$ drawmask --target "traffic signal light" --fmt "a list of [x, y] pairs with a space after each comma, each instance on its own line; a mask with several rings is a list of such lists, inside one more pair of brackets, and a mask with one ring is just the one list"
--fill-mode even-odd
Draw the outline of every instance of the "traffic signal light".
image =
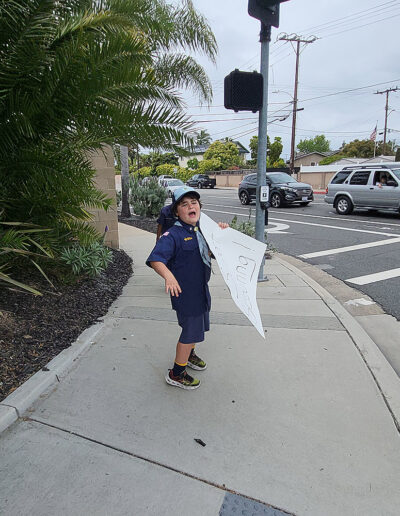
[[248, 11], [249, 15], [261, 21], [266, 25], [271, 25], [275, 27], [279, 27], [279, 4], [286, 0], [282, 0], [278, 1], [274, 0], [249, 0], [248, 5]]
[[226, 109], [232, 109], [235, 111], [250, 111], [255, 112], [261, 109], [263, 104], [263, 78], [262, 74], [255, 72], [243, 72], [236, 69], [224, 78], [224, 105]]

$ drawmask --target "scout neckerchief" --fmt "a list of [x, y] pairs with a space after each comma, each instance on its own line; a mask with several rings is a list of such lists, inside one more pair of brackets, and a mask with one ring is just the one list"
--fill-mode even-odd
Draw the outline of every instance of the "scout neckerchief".
[[[204, 264], [211, 268], [211, 260], [209, 254], [209, 249], [207, 243], [198, 226], [195, 226], [193, 229], [195, 232], [197, 239], [199, 247], [200, 254]], [[176, 225], [183, 227], [180, 221], [176, 221], [175, 224]]]

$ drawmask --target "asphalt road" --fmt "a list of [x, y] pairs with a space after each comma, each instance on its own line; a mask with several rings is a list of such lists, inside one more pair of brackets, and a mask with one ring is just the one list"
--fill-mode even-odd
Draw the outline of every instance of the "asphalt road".
[[[369, 296], [383, 308], [385, 312], [400, 320], [400, 217], [392, 213], [373, 214], [360, 211], [347, 216], [339, 216], [323, 199], [324, 195], [316, 195], [313, 203], [306, 207], [292, 206], [269, 210], [269, 224], [267, 228], [267, 241], [279, 251], [298, 258], [314, 265]], [[254, 221], [255, 205], [243, 206], [239, 202], [236, 189], [199, 190], [203, 206], [203, 211], [216, 221], [230, 222], [235, 214], [242, 221], [250, 216]]]

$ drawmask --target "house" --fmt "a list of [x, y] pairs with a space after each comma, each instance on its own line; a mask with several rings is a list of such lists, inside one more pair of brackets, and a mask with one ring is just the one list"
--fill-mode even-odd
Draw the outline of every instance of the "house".
[[[299, 153], [295, 155], [294, 162], [294, 167], [307, 166], [317, 166], [321, 160], [328, 156], [330, 156], [333, 152], [319, 152], [315, 151], [310, 153]], [[289, 164], [291, 161], [286, 162]]]
[[[179, 166], [183, 167], [187, 167], [187, 162], [196, 157], [198, 161], [202, 161], [204, 157], [204, 154], [207, 150], [211, 144], [205, 144], [203, 145], [195, 146], [191, 152], [190, 156], [179, 157]], [[237, 147], [239, 151], [239, 156], [243, 156], [244, 162], [245, 164], [247, 160], [246, 156], [250, 151], [246, 148], [238, 141], [232, 141]]]

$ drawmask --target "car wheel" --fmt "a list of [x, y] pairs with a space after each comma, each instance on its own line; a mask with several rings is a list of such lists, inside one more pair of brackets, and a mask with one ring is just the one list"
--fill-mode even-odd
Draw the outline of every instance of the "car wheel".
[[211, 184], [210, 189], [214, 189], [214, 186], [216, 185], [212, 185]]
[[239, 196], [240, 201], [242, 205], [248, 205], [250, 203], [250, 199], [248, 193], [246, 191], [242, 191]]
[[339, 196], [336, 202], [336, 207], [335, 205], [336, 210], [339, 215], [346, 215], [350, 214], [353, 210], [354, 206], [350, 199], [346, 196]]
[[202, 189], [202, 183], [199, 182], [197, 185], [198, 188], [201, 189]]
[[310, 203], [308, 202], [301, 202], [300, 205], [305, 207], [306, 206]]
[[271, 201], [271, 206], [274, 208], [280, 208], [282, 204], [282, 198], [280, 194], [278, 193], [273, 193], [271, 196], [270, 203]]

